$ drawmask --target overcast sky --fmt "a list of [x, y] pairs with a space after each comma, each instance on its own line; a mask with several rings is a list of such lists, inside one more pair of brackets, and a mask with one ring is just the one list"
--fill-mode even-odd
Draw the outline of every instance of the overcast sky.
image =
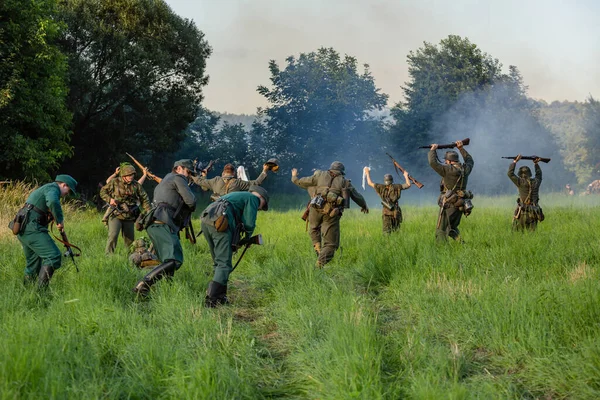
[[253, 114], [257, 107], [267, 104], [256, 91], [257, 85], [270, 85], [268, 63], [273, 58], [284, 69], [286, 57], [314, 51], [320, 47], [332, 47], [340, 53], [355, 56], [360, 64], [369, 64], [377, 86], [388, 95], [390, 106], [402, 100], [401, 86], [408, 78], [406, 58], [409, 51], [418, 49], [425, 41], [436, 44], [451, 34], [467, 37], [483, 51], [500, 60], [506, 73], [509, 65], [516, 65], [522, 73], [531, 97], [548, 101], [559, 100], [584, 101], [590, 94], [600, 98], [600, 0], [490, 0], [486, 1], [466, 0], [222, 0], [165, 0], [178, 15], [194, 20], [199, 29], [204, 32], [213, 52], [208, 61], [209, 84], [204, 89], [206, 107], [214, 111]]

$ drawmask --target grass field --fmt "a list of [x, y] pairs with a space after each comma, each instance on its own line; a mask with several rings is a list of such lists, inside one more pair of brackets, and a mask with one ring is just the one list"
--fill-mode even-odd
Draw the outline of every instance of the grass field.
[[78, 274], [67, 259], [53, 278], [49, 292], [42, 295], [21, 285], [24, 261], [19, 242], [4, 228], [0, 238], [0, 395], [2, 399], [27, 398], [239, 399], [244, 398], [378, 399], [497, 398], [600, 398], [600, 248], [598, 198], [543, 197], [546, 220], [533, 235], [510, 232], [514, 196], [495, 199], [476, 198], [474, 213], [460, 224], [465, 244], [435, 245], [434, 236], [437, 207], [403, 206], [405, 220], [400, 233], [384, 238], [378, 209], [365, 216], [352, 208], [342, 219], [342, 247], [323, 271], [314, 268], [315, 257], [299, 211], [260, 213], [257, 232], [264, 234], [265, 246], [251, 248], [231, 278], [229, 293], [233, 304], [217, 309], [203, 308], [204, 292], [212, 276], [210, 256], [204, 239], [194, 246], [184, 242], [185, 262], [172, 281], [158, 283], [147, 300], [139, 302], [130, 290], [143, 273], [129, 266], [121, 241], [116, 255], [104, 256], [106, 231], [97, 212], [70, 210], [65, 224], [71, 240], [83, 249]]

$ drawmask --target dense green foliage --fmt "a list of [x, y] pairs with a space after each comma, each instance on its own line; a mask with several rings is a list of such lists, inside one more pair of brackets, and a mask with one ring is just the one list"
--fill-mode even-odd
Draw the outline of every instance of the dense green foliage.
[[3, 0], [0, 4], [0, 144], [0, 178], [21, 178], [46, 180], [64, 158], [72, 154], [69, 144], [69, 128], [71, 116], [65, 104], [67, 89], [65, 83], [66, 61], [55, 44], [62, 26], [56, 22], [56, 0]]
[[147, 301], [136, 300], [130, 290], [143, 273], [128, 266], [123, 248], [113, 257], [104, 257], [105, 232], [98, 213], [68, 211], [65, 225], [73, 241], [84, 248], [78, 275], [68, 260], [55, 275], [49, 293], [40, 296], [21, 285], [23, 255], [14, 237], [0, 236], [0, 247], [4, 262], [0, 263], [0, 335], [0, 398], [318, 398], [322, 399], [473, 398], [599, 398], [600, 388], [596, 379], [600, 356], [599, 246], [595, 234], [600, 228], [597, 197], [543, 198], [547, 218], [533, 235], [510, 232], [513, 198], [478, 199], [474, 213], [461, 224], [465, 245], [436, 246], [433, 236], [437, 207], [404, 206], [405, 221], [398, 235], [383, 237], [377, 209], [367, 216], [350, 209], [342, 219], [342, 246], [333, 262], [323, 270], [314, 269], [315, 257], [298, 211], [260, 213], [256, 231], [263, 234], [267, 244], [251, 248], [232, 277], [230, 288], [232, 305], [213, 310], [203, 308], [204, 291], [213, 273], [206, 243], [201, 239], [195, 247], [184, 242], [185, 262], [172, 281], [158, 283]]
[[94, 183], [105, 180], [107, 171], [97, 169], [102, 164], [117, 165], [124, 160], [125, 152], [156, 154], [175, 150], [184, 138], [183, 130], [195, 117], [202, 99], [202, 86], [206, 84], [205, 64], [211, 50], [193, 21], [181, 18], [162, 0], [62, 0], [60, 16], [67, 27], [59, 43], [69, 60], [69, 107], [73, 112], [73, 142], [75, 155], [63, 168], [78, 171], [82, 183]]
[[376, 146], [378, 137], [382, 132], [383, 124], [381, 119], [368, 115], [369, 110], [380, 110], [386, 105], [387, 95], [380, 93], [366, 64], [362, 73], [358, 69], [357, 60], [353, 57], [346, 55], [342, 58], [333, 48], [321, 48], [315, 52], [302, 53], [297, 57], [291, 56], [286, 59], [287, 66], [282, 70], [274, 60], [269, 63], [271, 87], [259, 86], [257, 91], [268, 100], [269, 104], [264, 110], [259, 110], [259, 115], [263, 120], [264, 126], [252, 132], [254, 136], [259, 136], [264, 147], [263, 152], [278, 157], [283, 161], [297, 167], [312, 168], [322, 168], [322, 159], [340, 159], [348, 161], [357, 156], [364, 162], [369, 150], [365, 145]]

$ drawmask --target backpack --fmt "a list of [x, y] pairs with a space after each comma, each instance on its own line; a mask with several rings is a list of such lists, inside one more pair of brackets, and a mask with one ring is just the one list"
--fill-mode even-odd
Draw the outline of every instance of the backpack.
[[229, 225], [226, 213], [227, 209], [230, 204], [227, 200], [221, 198], [209, 205], [202, 213], [200, 217], [202, 223], [207, 225], [212, 226], [219, 232], [224, 232], [228, 229]]

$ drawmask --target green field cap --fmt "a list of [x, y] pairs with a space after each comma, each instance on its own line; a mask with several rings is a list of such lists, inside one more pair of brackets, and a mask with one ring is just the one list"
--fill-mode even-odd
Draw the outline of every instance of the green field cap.
[[66, 183], [70, 190], [72, 194], [72, 195], [77, 196], [77, 193], [75, 189], [77, 185], [77, 181], [72, 177], [69, 175], [64, 174], [56, 175], [55, 182], [61, 182]]

